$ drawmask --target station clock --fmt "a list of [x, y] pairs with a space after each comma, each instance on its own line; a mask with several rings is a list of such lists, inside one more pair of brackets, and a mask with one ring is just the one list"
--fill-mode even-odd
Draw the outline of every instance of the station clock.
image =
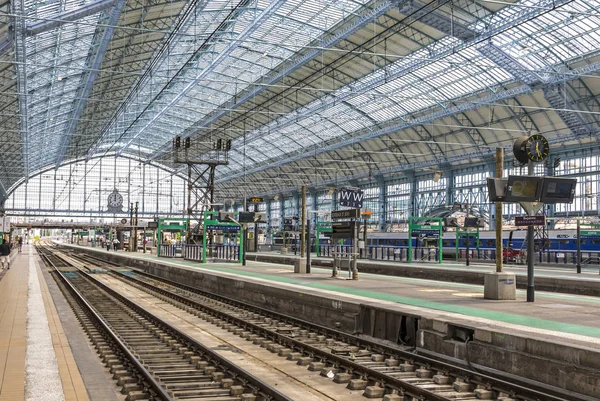
[[530, 160], [534, 162], [541, 162], [545, 160], [549, 154], [549, 144], [546, 138], [540, 134], [535, 134], [528, 137], [527, 136], [518, 138], [514, 143], [513, 148], [513, 153], [516, 159], [521, 163], [526, 163]]
[[116, 188], [115, 188], [111, 194], [109, 194], [107, 201], [108, 201], [107, 210], [111, 212], [121, 212], [123, 207], [123, 198]]
[[526, 143], [526, 149], [528, 158], [534, 162], [540, 162], [544, 161], [547, 157], [549, 153], [549, 144], [547, 139], [543, 135], [539, 134], [536, 134], [529, 137]]

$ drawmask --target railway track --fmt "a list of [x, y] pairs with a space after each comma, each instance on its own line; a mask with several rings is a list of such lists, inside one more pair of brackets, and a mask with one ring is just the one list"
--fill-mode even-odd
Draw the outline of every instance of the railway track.
[[151, 400], [172, 401], [185, 399], [191, 401], [246, 401], [259, 400], [292, 401], [287, 397], [244, 370], [234, 365], [214, 352], [104, 285], [84, 270], [63, 273], [53, 262], [60, 261], [67, 266], [69, 262], [47, 250], [37, 249], [47, 266], [53, 267], [59, 285], [93, 344], [122, 389], [122, 393], [127, 394], [127, 400]]
[[512, 380], [485, 374], [413, 353], [406, 349], [400, 349], [370, 342], [364, 339], [295, 319], [211, 294], [136, 270], [131, 273], [119, 271], [118, 266], [87, 255], [77, 255], [72, 252], [71, 257], [79, 259], [82, 263], [103, 268], [130, 285], [242, 337], [268, 350], [330, 378], [334, 381], [355, 390], [364, 390], [363, 396], [387, 401], [412, 400], [457, 400], [484, 399], [508, 401], [517, 400], [591, 400], [590, 397], [562, 393], [558, 390], [524, 381]]

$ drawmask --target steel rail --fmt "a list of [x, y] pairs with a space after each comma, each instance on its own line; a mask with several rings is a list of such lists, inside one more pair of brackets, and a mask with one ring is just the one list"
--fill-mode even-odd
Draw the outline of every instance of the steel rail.
[[143, 307], [130, 300], [99, 280], [89, 273], [77, 266], [72, 266], [77, 269], [80, 275], [81, 275], [124, 304], [149, 319], [154, 321], [161, 326], [167, 331], [175, 335], [196, 349], [218, 367], [222, 368], [234, 378], [251, 388], [257, 393], [261, 393], [266, 400], [283, 401], [293, 401], [293, 400], [239, 366], [230, 361], [173, 326], [162, 319], [156, 316]]
[[120, 339], [116, 333], [109, 327], [103, 319], [88, 302], [85, 298], [73, 285], [70, 281], [48, 257], [45, 253], [42, 253], [46, 260], [58, 275], [67, 288], [77, 301], [101, 328], [105, 333], [109, 335], [111, 339], [114, 343], [129, 360], [130, 362], [154, 392], [153, 396], [157, 396], [164, 401], [175, 401], [159, 383], [155, 379], [152, 375], [129, 349]]

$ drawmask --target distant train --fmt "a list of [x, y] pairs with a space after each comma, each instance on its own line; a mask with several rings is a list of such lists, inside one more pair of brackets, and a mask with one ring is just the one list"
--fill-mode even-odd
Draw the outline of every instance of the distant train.
[[[536, 238], [534, 242], [536, 252], [542, 250], [546, 252], [573, 252], [577, 250], [576, 237], [576, 230], [548, 230], [548, 237], [542, 244], [542, 239]], [[397, 247], [404, 248], [408, 247], [408, 232], [395, 233], [375, 232], [368, 234], [366, 246], [389, 247]], [[518, 257], [525, 248], [527, 230], [503, 231], [503, 244], [505, 257]], [[442, 244], [443, 258], [454, 258], [456, 254], [456, 233], [453, 231], [443, 232]], [[479, 231], [479, 250], [495, 250], [496, 242], [494, 231]], [[581, 239], [581, 250], [585, 252], [600, 252], [600, 237], [584, 236]], [[424, 248], [437, 247], [437, 238], [412, 238], [412, 246], [416, 248]], [[469, 248], [473, 250], [477, 248], [477, 239], [473, 232], [469, 239]], [[467, 238], [462, 236], [458, 240], [458, 250], [465, 250], [467, 245]], [[319, 243], [321, 247], [333, 244], [331, 238], [321, 236]], [[280, 237], [274, 237], [274, 245], [281, 245], [284, 240]], [[293, 244], [294, 239], [286, 239], [286, 243]], [[314, 245], [314, 235], [312, 235], [312, 241]]]
[[[536, 251], [542, 250], [552, 252], [577, 251], [576, 238], [577, 240], [576, 230], [548, 230], [548, 237], [542, 244], [542, 239], [535, 239], [535, 247]], [[369, 233], [368, 238], [368, 245], [381, 246], [391, 246], [408, 247], [408, 233], [403, 233]], [[503, 247], [507, 249], [520, 250], [526, 248], [523, 243], [526, 239], [527, 230], [503, 231]], [[494, 250], [496, 245], [495, 231], [480, 231], [479, 236], [479, 249], [484, 250]], [[454, 255], [457, 240], [455, 232], [443, 232], [442, 245], [445, 257], [448, 250]], [[596, 238], [592, 237], [581, 237], [581, 247], [582, 251], [600, 251], [600, 236]], [[431, 238], [425, 238], [418, 240], [414, 237], [412, 246], [430, 246], [435, 240]], [[474, 250], [477, 247], [475, 235], [472, 234], [469, 239], [469, 247]], [[459, 249], [466, 249], [467, 241], [466, 237], [460, 237], [458, 245]]]

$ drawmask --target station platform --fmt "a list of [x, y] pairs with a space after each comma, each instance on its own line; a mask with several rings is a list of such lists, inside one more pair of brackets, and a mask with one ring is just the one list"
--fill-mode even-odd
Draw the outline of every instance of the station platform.
[[[424, 262], [420, 261], [411, 263], [396, 261], [384, 261], [359, 259], [358, 264], [359, 274], [366, 273], [436, 280], [469, 284], [483, 285], [485, 274], [495, 271], [495, 263], [471, 262], [470, 266], [466, 266], [465, 262], [445, 261], [441, 264], [433, 262]], [[545, 291], [594, 296], [600, 296], [600, 266], [589, 267], [583, 267], [581, 273], [577, 273], [575, 266], [535, 266], [535, 284], [537, 289]], [[247, 253], [247, 260], [292, 265], [299, 256], [292, 254], [281, 254], [277, 252]], [[527, 267], [524, 265], [506, 264], [502, 271], [515, 274], [518, 288], [527, 288]], [[332, 258], [318, 257], [313, 253], [311, 257], [311, 265], [321, 267], [331, 267], [333, 262]]]
[[69, 342], [69, 334], [65, 331], [48, 287], [46, 274], [32, 245], [24, 245], [21, 253], [14, 251], [11, 256], [11, 269], [2, 272], [0, 280], [0, 401], [95, 401], [89, 395]]
[[517, 290], [517, 301], [492, 301], [483, 299], [483, 285], [427, 280], [409, 277], [385, 276], [361, 272], [357, 281], [346, 279], [348, 272], [341, 272], [339, 278], [331, 278], [331, 269], [314, 267], [310, 274], [294, 274], [291, 266], [265, 262], [248, 261], [247, 265], [212, 263], [202, 264], [177, 258], [162, 258], [149, 254], [110, 251], [64, 244], [112, 261], [143, 269], [153, 274], [284, 313], [349, 332], [360, 333], [394, 342], [398, 333], [388, 334], [406, 318], [415, 317], [420, 321], [416, 347], [424, 352], [440, 353], [456, 358], [506, 371], [536, 380], [547, 380], [552, 385], [558, 383], [568, 388], [576, 380], [577, 386], [568, 390], [581, 392], [582, 388], [588, 394], [600, 397], [600, 298], [587, 296], [536, 291], [536, 303], [525, 302], [525, 291]]

